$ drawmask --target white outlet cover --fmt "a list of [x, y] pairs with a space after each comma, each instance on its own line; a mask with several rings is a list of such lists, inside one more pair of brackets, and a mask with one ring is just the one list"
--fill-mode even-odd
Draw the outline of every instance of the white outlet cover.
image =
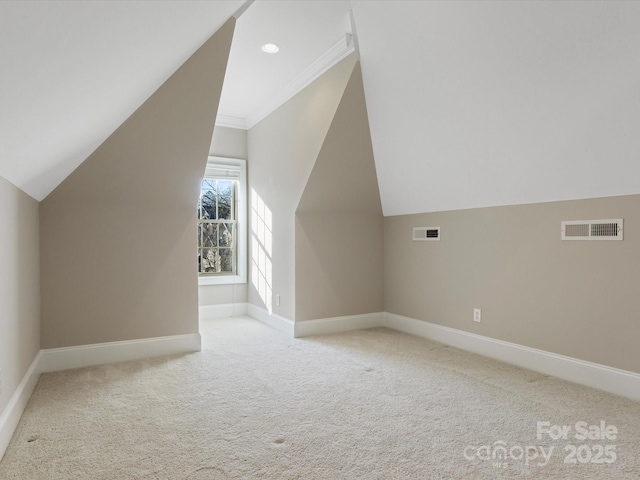
[[474, 308], [474, 314], [473, 318], [475, 322], [481, 322], [481, 309]]

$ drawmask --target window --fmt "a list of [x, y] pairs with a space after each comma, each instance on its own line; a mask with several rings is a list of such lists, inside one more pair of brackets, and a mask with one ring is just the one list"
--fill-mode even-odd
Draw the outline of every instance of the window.
[[246, 170], [246, 162], [242, 160], [229, 159], [217, 157], [209, 157], [204, 179], [202, 181], [197, 210], [198, 222], [197, 228], [198, 244], [198, 272], [200, 285], [239, 283], [246, 282]]

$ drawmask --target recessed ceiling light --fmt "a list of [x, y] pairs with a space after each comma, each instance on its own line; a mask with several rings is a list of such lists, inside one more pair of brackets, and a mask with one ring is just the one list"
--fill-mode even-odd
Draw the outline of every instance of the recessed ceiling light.
[[267, 43], [263, 45], [262, 44], [261, 50], [267, 53], [275, 53], [279, 51], [279, 47], [275, 44], [271, 43]]

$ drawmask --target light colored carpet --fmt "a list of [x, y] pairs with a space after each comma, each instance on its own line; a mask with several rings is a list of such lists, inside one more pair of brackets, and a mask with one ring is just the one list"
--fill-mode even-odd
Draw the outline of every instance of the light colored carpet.
[[[166, 479], [191, 480], [214, 479], [438, 479], [457, 478], [640, 479], [640, 404], [518, 368], [384, 328], [292, 340], [250, 318], [233, 318], [203, 323], [204, 349], [201, 353], [101, 366], [43, 375], [0, 466], [0, 479]], [[616, 439], [575, 441], [575, 424], [584, 420], [589, 427], [604, 421], [618, 429]], [[537, 421], [573, 428], [567, 440], [537, 439]], [[484, 460], [501, 446], [507, 447], [507, 459]], [[539, 448], [554, 448], [546, 465]], [[570, 445], [576, 446], [576, 456], [572, 458]]]

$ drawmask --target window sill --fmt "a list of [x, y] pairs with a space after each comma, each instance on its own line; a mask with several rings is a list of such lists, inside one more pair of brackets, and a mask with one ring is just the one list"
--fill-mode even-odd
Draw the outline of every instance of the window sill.
[[222, 276], [208, 276], [198, 277], [198, 286], [218, 285], [239, 284], [246, 283], [246, 279], [239, 275], [226, 275]]

